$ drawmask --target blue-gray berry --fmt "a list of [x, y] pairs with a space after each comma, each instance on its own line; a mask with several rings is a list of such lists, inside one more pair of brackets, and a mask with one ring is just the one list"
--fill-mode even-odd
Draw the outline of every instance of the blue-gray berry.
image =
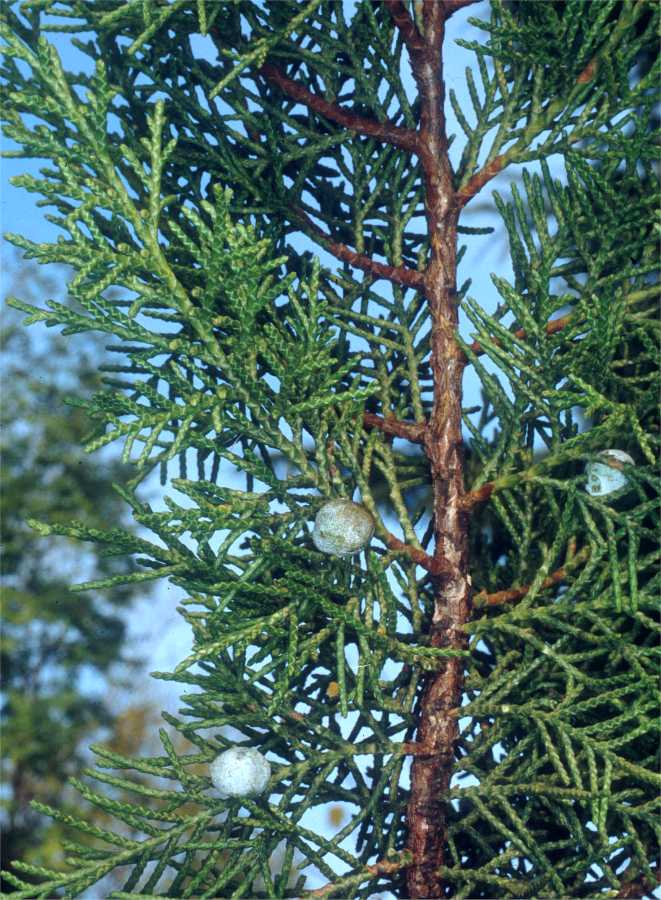
[[317, 513], [313, 535], [314, 544], [321, 552], [340, 557], [354, 554], [364, 548], [373, 537], [375, 524], [373, 517], [364, 506], [345, 499], [337, 499], [325, 503]]

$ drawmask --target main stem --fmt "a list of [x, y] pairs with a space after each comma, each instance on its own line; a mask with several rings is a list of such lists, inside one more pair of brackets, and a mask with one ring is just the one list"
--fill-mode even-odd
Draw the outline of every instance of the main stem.
[[[421, 99], [420, 126], [417, 132], [371, 123], [319, 98], [270, 65], [262, 66], [260, 73], [292, 98], [359, 133], [380, 137], [419, 156], [424, 180], [426, 216], [430, 241], [430, 259], [421, 281], [420, 273], [401, 267], [379, 266], [372, 260], [324, 238], [325, 246], [342, 259], [398, 283], [424, 289], [432, 318], [431, 363], [434, 381], [434, 397], [431, 417], [423, 432], [406, 427], [406, 436], [422, 443], [430, 463], [433, 487], [435, 549], [433, 558], [436, 589], [430, 639], [433, 647], [464, 649], [468, 640], [462, 626], [471, 618], [471, 591], [468, 573], [468, 507], [464, 502], [462, 440], [462, 379], [466, 358], [456, 340], [458, 317], [456, 286], [457, 220], [464, 201], [455, 191], [449, 158], [444, 111], [444, 86], [441, 54], [446, 20], [458, 9], [475, 0], [416, 0], [422, 6], [423, 35], [415, 25], [403, 0], [383, 0], [406, 43]], [[454, 711], [461, 703], [465, 667], [460, 656], [445, 661], [437, 672], [427, 676], [420, 701], [417, 743], [430, 751], [414, 758], [408, 816], [408, 844], [414, 862], [406, 869], [409, 898], [439, 898], [445, 896], [445, 884], [441, 875], [447, 838], [447, 799], [459, 728]], [[368, 422], [395, 433], [380, 416]], [[397, 431], [404, 436], [401, 422]]]
[[[430, 241], [430, 258], [425, 277], [425, 291], [432, 319], [431, 362], [434, 380], [433, 406], [423, 445], [432, 467], [435, 556], [438, 565], [431, 632], [431, 646], [464, 649], [468, 640], [462, 626], [470, 619], [471, 590], [468, 572], [468, 542], [467, 513], [461, 503], [464, 491], [462, 441], [462, 380], [465, 358], [456, 340], [458, 317], [456, 286], [457, 227], [458, 210], [448, 152], [444, 110], [444, 89], [441, 52], [447, 11], [442, 3], [425, 0], [423, 7], [424, 37], [412, 54], [412, 66], [422, 101], [418, 150], [424, 175], [426, 216]], [[438, 870], [444, 863], [447, 838], [448, 795], [459, 725], [453, 711], [461, 704], [464, 676], [464, 660], [454, 656], [426, 678], [420, 702], [417, 742], [431, 749], [428, 755], [415, 757], [412, 767], [411, 797], [408, 806], [408, 847], [415, 860], [406, 873], [409, 898], [439, 898], [445, 895], [444, 881]]]

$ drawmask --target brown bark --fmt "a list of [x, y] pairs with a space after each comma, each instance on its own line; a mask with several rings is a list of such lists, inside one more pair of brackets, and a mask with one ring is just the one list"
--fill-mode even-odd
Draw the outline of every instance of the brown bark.
[[466, 510], [470, 510], [476, 506], [487, 501], [491, 496], [496, 485], [492, 482], [487, 482], [479, 488], [465, 494], [462, 499], [462, 505]]
[[[441, 572], [435, 579], [436, 591], [431, 629], [431, 646], [464, 649], [467, 641], [462, 627], [471, 615], [471, 592], [468, 574], [467, 514], [460, 501], [464, 493], [462, 443], [462, 381], [465, 358], [456, 341], [458, 314], [456, 298], [456, 262], [458, 203], [453, 186], [453, 175], [448, 156], [444, 109], [444, 89], [441, 54], [445, 20], [451, 10], [432, 0], [423, 2], [424, 36], [418, 37], [398, 0], [386, 1], [394, 21], [405, 36], [421, 101], [418, 153], [423, 172], [427, 226], [430, 240], [430, 257], [425, 276], [425, 291], [432, 319], [431, 364], [434, 380], [433, 406], [423, 445], [430, 462], [433, 484], [435, 559]], [[407, 871], [408, 895], [412, 898], [438, 898], [445, 895], [445, 886], [438, 870], [444, 864], [447, 835], [447, 797], [452, 771], [459, 724], [451, 712], [460, 705], [464, 679], [464, 661], [460, 658], [450, 658], [426, 677], [419, 705], [417, 743], [429, 748], [428, 754], [415, 756], [412, 766], [407, 848], [413, 852], [414, 862]]]
[[481, 170], [474, 174], [465, 186], [457, 195], [457, 200], [462, 207], [466, 205], [484, 186], [489, 181], [503, 169], [506, 163], [506, 159], [504, 155], [498, 155]]
[[366, 429], [370, 429], [375, 428], [380, 430], [385, 434], [404, 438], [415, 443], [422, 443], [427, 427], [425, 422], [421, 423], [411, 422], [401, 420], [391, 417], [382, 417], [365, 411], [363, 418], [363, 424]]
[[478, 2], [478, 0], [443, 0], [445, 11], [446, 20], [454, 13], [465, 7]]
[[[381, 860], [373, 864], [366, 867], [363, 871], [364, 879], [372, 878], [386, 874], [392, 874], [402, 869], [406, 863], [406, 859], [385, 860]], [[305, 896], [320, 898], [325, 897], [336, 892], [339, 884], [335, 881], [313, 891]]]
[[[574, 315], [571, 313], [560, 318], [548, 322], [545, 328], [546, 334], [550, 336], [567, 327], [574, 319]], [[482, 355], [485, 351], [477, 340], [470, 345], [470, 349], [477, 355]], [[525, 329], [521, 328], [513, 332], [516, 337], [521, 339], [525, 339], [527, 335]], [[500, 345], [500, 342], [497, 338], [493, 340], [495, 344]]]
[[412, 58], [419, 54], [424, 54], [425, 46], [424, 41], [417, 27], [413, 21], [403, 0], [386, 0], [386, 4], [388, 8], [390, 16], [400, 32], [409, 53]]
[[[420, 126], [417, 132], [369, 120], [318, 97], [271, 64], [263, 65], [258, 72], [290, 97], [305, 104], [313, 111], [355, 132], [372, 136], [419, 156], [423, 174], [426, 217], [430, 242], [430, 257], [424, 274], [404, 267], [388, 267], [333, 241], [306, 217], [306, 230], [310, 230], [339, 258], [373, 274], [425, 292], [432, 320], [431, 364], [434, 380], [434, 397], [430, 421], [421, 427], [416, 423], [401, 423], [368, 414], [364, 424], [422, 443], [430, 463], [433, 482], [435, 551], [433, 557], [388, 535], [388, 547], [405, 553], [433, 574], [436, 592], [430, 639], [431, 646], [463, 650], [467, 640], [463, 628], [471, 613], [471, 591], [468, 573], [468, 511], [461, 502], [464, 493], [462, 442], [462, 380], [466, 359], [457, 342], [458, 314], [456, 291], [457, 218], [468, 196], [455, 194], [448, 152], [444, 112], [444, 88], [441, 56], [445, 20], [472, 0], [423, 0], [424, 36], [418, 29], [401, 0], [383, 0], [406, 43], [421, 99]], [[408, 894], [412, 898], [440, 898], [447, 891], [438, 870], [444, 863], [447, 838], [447, 795], [453, 768], [458, 729], [456, 710], [460, 707], [464, 677], [464, 660], [451, 657], [425, 679], [419, 705], [418, 750], [414, 758], [408, 816], [409, 833], [407, 847], [414, 861], [407, 869]], [[475, 176], [470, 186], [471, 195], [494, 174], [495, 170]]]
[[327, 119], [361, 134], [379, 139], [412, 152], [416, 151], [418, 136], [416, 132], [387, 122], [381, 123], [375, 120], [362, 117], [314, 94], [303, 85], [287, 76], [277, 67], [271, 63], [265, 63], [258, 69], [259, 73], [271, 83], [279, 87], [287, 96], [304, 104]]
[[389, 532], [386, 537], [386, 543], [389, 549], [396, 551], [405, 553], [410, 558], [423, 568], [434, 575], [438, 575], [445, 571], [445, 564], [443, 560], [431, 556], [424, 551], [403, 542], [394, 535]]
[[[489, 594], [480, 595], [474, 599], [481, 605], [494, 606], [522, 599], [530, 591], [530, 585], [525, 585], [517, 588], [512, 588]], [[563, 566], [550, 575], [542, 582], [541, 589], [547, 589], [565, 580], [567, 576], [567, 569]]]
[[[525, 585], [520, 587], [512, 588], [488, 594], [483, 592], [475, 596], [475, 606], [494, 606], [516, 601], [525, 597], [530, 590], [531, 585]], [[541, 589], [545, 590], [558, 584], [565, 580], [574, 569], [589, 558], [589, 547], [584, 547], [577, 552], [572, 548], [573, 554], [564, 565], [557, 569], [542, 581]]]
[[424, 278], [423, 273], [405, 266], [393, 266], [379, 262], [364, 254], [360, 254], [344, 244], [334, 241], [331, 235], [327, 234], [312, 221], [305, 211], [299, 208], [294, 208], [296, 218], [306, 232], [318, 239], [329, 252], [340, 260], [380, 278], [386, 279], [395, 283], [415, 288], [423, 286]]

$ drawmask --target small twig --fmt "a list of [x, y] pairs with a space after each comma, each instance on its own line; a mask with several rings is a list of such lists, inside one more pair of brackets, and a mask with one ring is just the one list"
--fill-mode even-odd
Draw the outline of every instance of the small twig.
[[[563, 330], [571, 324], [579, 321], [579, 315], [574, 311], [560, 318], [547, 322], [545, 327], [546, 335], [550, 336], [558, 332]], [[659, 291], [658, 285], [654, 285], [649, 288], [632, 292], [623, 296], [622, 302], [628, 305], [632, 305], [649, 297], [656, 297]], [[477, 355], [481, 355], [486, 352], [478, 341], [474, 341], [470, 346], [471, 351]], [[516, 337], [520, 339], [525, 340], [528, 335], [525, 329], [520, 328], [511, 333]], [[493, 343], [498, 346], [502, 346], [502, 341], [494, 336]]]
[[[547, 322], [545, 329], [546, 335], [550, 336], [563, 330], [570, 325], [578, 321], [579, 317], [576, 312], [571, 312], [563, 317]], [[658, 286], [655, 285], [651, 288], [633, 292], [629, 294], [624, 295], [623, 302], [627, 304], [633, 304], [650, 296], [656, 296], [659, 290]], [[486, 352], [478, 341], [474, 341], [470, 346], [471, 351], [476, 355], [481, 355]], [[516, 337], [523, 340], [527, 338], [527, 333], [524, 328], [520, 328], [511, 333]], [[499, 338], [494, 337], [492, 342], [498, 346], [502, 346], [502, 342]], [[466, 364], [470, 364], [469, 359]]]
[[464, 509], [470, 511], [476, 506], [487, 501], [495, 489], [495, 482], [487, 482], [479, 488], [473, 491], [468, 492], [464, 494], [461, 500], [461, 504]]
[[592, 80], [597, 70], [598, 62], [598, 58], [596, 57], [589, 61], [585, 68], [581, 72], [577, 79], [577, 83], [581, 84], [585, 84]]
[[411, 152], [417, 151], [419, 139], [416, 131], [397, 126], [390, 122], [383, 123], [357, 115], [314, 94], [301, 84], [287, 76], [272, 63], [265, 63], [257, 70], [261, 75], [281, 90], [290, 98], [304, 104], [310, 109], [329, 120], [358, 133], [381, 140]]
[[[575, 314], [571, 313], [567, 315], [547, 323], [545, 329], [547, 336], [553, 335], [567, 327], [575, 318]], [[481, 355], [486, 352], [477, 340], [470, 345], [470, 349], [477, 355]], [[520, 339], [525, 339], [527, 336], [525, 329], [521, 328], [513, 332], [514, 336]], [[493, 342], [498, 346], [502, 345], [500, 339], [494, 337]]]
[[[474, 606], [494, 606], [522, 599], [531, 590], [531, 584], [516, 588], [512, 588], [489, 594], [482, 592], [474, 597]], [[565, 580], [572, 569], [587, 559], [589, 555], [589, 548], [584, 547], [562, 566], [542, 581], [540, 590], [544, 590]]]
[[370, 429], [374, 428], [380, 430], [385, 434], [407, 439], [414, 443], [422, 443], [427, 427], [426, 423], [418, 423], [401, 420], [389, 416], [385, 418], [365, 411], [363, 418], [363, 423], [365, 428]]
[[[479, 606], [485, 605], [490, 606], [499, 605], [521, 599], [529, 592], [531, 585], [526, 585], [518, 588], [513, 588], [485, 595], [481, 594], [474, 597], [474, 605]], [[564, 580], [567, 573], [565, 567], [562, 567], [545, 579], [542, 583], [541, 588], [545, 589], [554, 585]]]
[[425, 52], [425, 43], [416, 25], [409, 14], [403, 0], [385, 0], [385, 4], [395, 25], [399, 30], [406, 46], [412, 57]]
[[388, 548], [394, 551], [404, 553], [419, 565], [434, 575], [440, 575], [445, 569], [442, 561], [431, 556], [424, 551], [403, 542], [391, 533], [387, 533], [385, 541]]
[[331, 438], [326, 445], [326, 450], [328, 461], [328, 471], [331, 478], [333, 480], [337, 479], [340, 474], [339, 470], [335, 464], [335, 452], [334, 454], [335, 443]]
[[321, 898], [333, 893], [346, 886], [356, 885], [368, 879], [382, 875], [394, 873], [409, 865], [413, 856], [405, 851], [397, 860], [381, 860], [371, 865], [367, 866], [358, 874], [345, 877], [308, 893], [304, 896]]
[[465, 206], [484, 186], [489, 181], [503, 169], [507, 161], [507, 156], [504, 154], [500, 154], [484, 167], [484, 168], [473, 175], [467, 183], [455, 196], [457, 205], [461, 208]]
[[335, 241], [312, 221], [305, 211], [296, 206], [293, 210], [304, 229], [315, 236], [331, 254], [357, 268], [369, 272], [377, 277], [386, 279], [394, 283], [410, 287], [419, 288], [424, 287], [424, 273], [404, 266], [393, 266], [377, 262], [371, 257], [352, 250], [346, 245]]

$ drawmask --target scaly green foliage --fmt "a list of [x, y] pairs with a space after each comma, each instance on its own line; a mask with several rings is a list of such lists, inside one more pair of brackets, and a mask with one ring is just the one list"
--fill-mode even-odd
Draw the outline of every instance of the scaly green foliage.
[[[165, 720], [198, 748], [180, 756], [163, 730], [163, 756], [132, 760], [97, 746], [99, 792], [80, 782], [81, 795], [145, 836], [136, 838], [71, 821], [100, 844], [72, 849], [68, 875], [22, 866], [12, 875], [17, 897], [82, 896], [107, 873], [126, 866], [126, 884], [112, 896], [300, 897], [320, 872], [332, 896], [368, 897], [383, 889], [405, 897], [408, 757], [424, 675], [463, 651], [429, 645], [433, 579], [417, 564], [430, 546], [427, 459], [403, 450], [364, 413], [422, 424], [431, 411], [430, 314], [423, 291], [381, 281], [389, 266], [424, 271], [431, 241], [416, 228], [426, 193], [418, 156], [385, 140], [388, 129], [416, 129], [421, 105], [401, 74], [404, 41], [385, 3], [282, 0], [276, 2], [30, 0], [5, 11], [7, 131], [25, 156], [47, 157], [51, 167], [15, 181], [43, 197], [66, 236], [49, 245], [9, 236], [30, 257], [75, 268], [70, 290], [82, 311], [52, 301], [38, 310], [14, 298], [31, 321], [114, 335], [122, 361], [106, 370], [106, 389], [83, 404], [98, 425], [88, 450], [120, 438], [137, 474], [122, 494], [154, 541], [84, 523], [34, 523], [40, 532], [72, 535], [133, 557], [140, 568], [130, 581], [168, 578], [188, 592], [181, 611], [195, 634], [194, 652], [165, 678], [191, 687], [180, 715]], [[465, 75], [472, 111], [449, 93], [465, 138], [454, 178], [462, 203], [511, 163], [530, 163], [521, 186], [495, 198], [511, 251], [514, 280], [493, 276], [501, 303], [490, 314], [464, 283], [458, 294], [477, 343], [462, 345], [483, 386], [483, 406], [466, 410], [468, 490], [487, 502], [474, 508], [470, 526], [476, 614], [470, 624], [461, 737], [456, 745], [443, 878], [448, 897], [594, 897], [652, 888], [659, 863], [655, 609], [658, 593], [658, 389], [654, 222], [658, 201], [650, 123], [659, 69], [644, 62], [656, 46], [657, 6], [643, 2], [492, 3], [490, 21], [472, 20], [475, 67]], [[358, 495], [377, 521], [370, 549], [345, 561], [324, 556], [311, 543], [312, 520], [326, 498]], [[208, 777], [190, 771], [236, 741], [261, 749], [274, 765], [268, 796], [227, 800], [214, 797]], [[610, 446], [630, 452], [629, 488], [604, 498], [586, 494], [584, 465]], [[96, 65], [93, 76], [64, 72], [54, 47], [40, 34], [46, 27], [92, 38], [74, 42]], [[327, 837], [309, 823], [315, 808], [344, 801], [347, 823]], [[339, 270], [293, 248], [287, 237], [299, 231], [345, 262]], [[140, 484], [157, 465], [169, 490], [162, 510], [140, 499]], [[332, 104], [373, 125], [368, 133], [324, 113]], [[297, 96], [268, 77], [267, 62], [305, 90]], [[113, 789], [134, 787], [136, 803], [114, 800]], [[213, 62], [200, 55], [200, 34], [214, 43]], [[419, 27], [425, 26], [419, 4], [403, 4]], [[132, 780], [131, 772], [155, 776], [154, 788]], [[551, 173], [550, 157], [562, 159], [565, 178]], [[82, 588], [127, 583], [118, 576]]]

